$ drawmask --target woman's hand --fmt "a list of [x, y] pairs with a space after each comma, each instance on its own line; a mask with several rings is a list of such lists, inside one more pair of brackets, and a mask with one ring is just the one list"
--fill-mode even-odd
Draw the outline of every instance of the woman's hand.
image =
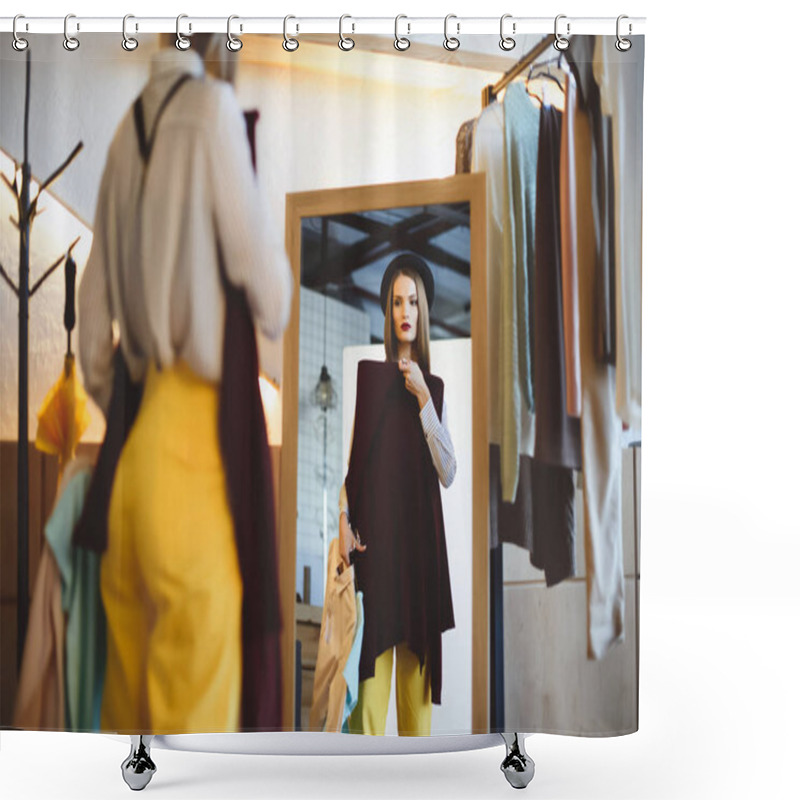
[[366, 551], [366, 545], [362, 544], [359, 538], [356, 538], [351, 527], [346, 513], [341, 511], [339, 521], [339, 550], [342, 558], [348, 567], [351, 565], [350, 557], [350, 553], [354, 548], [360, 552]]
[[430, 397], [430, 393], [419, 366], [415, 361], [408, 359], [401, 359], [398, 363], [399, 368], [405, 377], [405, 386], [417, 399], [421, 410], [424, 407]]

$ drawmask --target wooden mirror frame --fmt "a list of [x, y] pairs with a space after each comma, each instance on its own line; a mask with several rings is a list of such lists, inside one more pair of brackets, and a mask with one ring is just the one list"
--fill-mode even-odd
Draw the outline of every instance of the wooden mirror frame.
[[293, 294], [290, 320], [283, 336], [281, 484], [278, 545], [280, 588], [283, 623], [281, 638], [283, 682], [283, 730], [295, 730], [295, 682], [297, 515], [298, 401], [299, 330], [302, 222], [303, 218], [403, 207], [468, 202], [470, 206], [470, 266], [473, 451], [473, 499], [472, 734], [489, 732], [489, 484], [487, 303], [485, 175], [479, 173], [458, 175], [442, 179], [292, 193], [286, 195], [286, 248], [293, 270]]

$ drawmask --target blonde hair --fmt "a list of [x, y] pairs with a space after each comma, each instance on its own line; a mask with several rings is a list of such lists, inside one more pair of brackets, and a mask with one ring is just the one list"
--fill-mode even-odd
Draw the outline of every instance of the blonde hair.
[[398, 343], [394, 329], [393, 311], [394, 285], [398, 276], [405, 275], [414, 281], [417, 294], [418, 309], [417, 336], [412, 345], [412, 351], [416, 356], [416, 360], [423, 371], [430, 372], [430, 330], [428, 302], [423, 280], [416, 270], [406, 267], [400, 267], [392, 278], [391, 289], [387, 294], [387, 304], [384, 310], [385, 315], [384, 332], [384, 344], [387, 361], [398, 361]]

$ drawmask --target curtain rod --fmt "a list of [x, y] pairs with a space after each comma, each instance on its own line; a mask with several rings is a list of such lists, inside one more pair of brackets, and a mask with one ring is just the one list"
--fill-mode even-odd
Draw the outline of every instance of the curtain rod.
[[[122, 33], [123, 17], [84, 17], [70, 14], [68, 25], [71, 36], [89, 33]], [[452, 17], [448, 25], [449, 35], [458, 36], [496, 33], [500, 37], [500, 17]], [[566, 24], [570, 24], [570, 34], [599, 34], [614, 35], [616, 31], [616, 17], [574, 17], [562, 16], [559, 30], [566, 30]], [[238, 36], [246, 34], [284, 34], [284, 17], [243, 17], [233, 17], [232, 32]], [[369, 33], [395, 35], [396, 17], [355, 17], [346, 15], [342, 24], [345, 34]], [[292, 35], [307, 33], [323, 33], [338, 34], [340, 30], [340, 17], [289, 17], [288, 33]], [[397, 20], [399, 35], [442, 35], [444, 31], [444, 17], [401, 17]], [[21, 17], [17, 21], [17, 34], [64, 34], [65, 17]], [[506, 34], [513, 28], [514, 35], [553, 33], [555, 17], [507, 17], [505, 24]], [[131, 17], [127, 29], [129, 34], [165, 33], [176, 31], [176, 17]], [[183, 34], [195, 32], [228, 32], [228, 18], [181, 15], [180, 29]], [[625, 20], [626, 35], [641, 35], [645, 33], [645, 17], [630, 17]], [[0, 32], [13, 32], [14, 17], [2, 16], [0, 20]]]

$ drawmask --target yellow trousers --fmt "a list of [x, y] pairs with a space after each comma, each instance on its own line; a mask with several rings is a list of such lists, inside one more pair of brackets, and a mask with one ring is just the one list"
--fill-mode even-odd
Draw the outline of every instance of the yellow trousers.
[[418, 658], [404, 642], [395, 647], [387, 649], [375, 660], [375, 676], [359, 683], [359, 692], [357, 704], [349, 718], [349, 732], [384, 736], [390, 695], [394, 652], [397, 652], [396, 686], [396, 701], [398, 734], [402, 736], [426, 736], [431, 734], [431, 718], [432, 706], [428, 658], [421, 673]]
[[218, 387], [200, 379], [185, 363], [160, 372], [150, 368], [139, 413], [120, 457], [111, 496], [108, 548], [101, 561], [101, 592], [107, 620], [107, 664], [101, 713], [101, 728], [112, 732], [157, 734], [238, 731], [241, 696], [241, 614], [242, 588], [233, 523], [228, 504], [217, 431]]

